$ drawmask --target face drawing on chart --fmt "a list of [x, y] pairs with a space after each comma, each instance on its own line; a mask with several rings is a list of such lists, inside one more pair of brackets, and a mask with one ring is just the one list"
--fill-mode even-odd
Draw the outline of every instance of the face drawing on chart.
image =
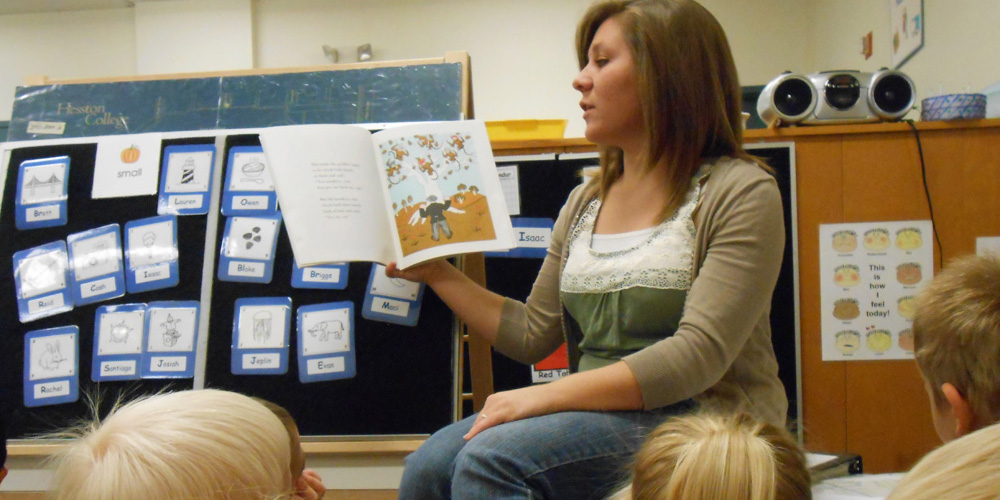
[[849, 355], [854, 353], [860, 348], [861, 342], [861, 337], [858, 332], [850, 330], [845, 330], [836, 333], [835, 338], [835, 346], [842, 354]]
[[910, 353], [914, 352], [914, 338], [912, 329], [908, 328], [907, 329], [901, 330], [898, 335], [898, 344], [901, 349]]
[[914, 285], [919, 283], [922, 279], [922, 272], [920, 264], [910, 262], [912, 263], [904, 263], [897, 266], [897, 281], [904, 285]]
[[864, 237], [864, 247], [871, 252], [880, 252], [886, 250], [890, 245], [890, 236], [888, 230], [881, 228], [875, 228], [865, 232]]
[[56, 251], [27, 258], [21, 261], [18, 266], [20, 275], [22, 298], [27, 298], [65, 287], [64, 269], [60, 262], [60, 252]]
[[835, 251], [839, 253], [849, 253], [854, 251], [857, 247], [857, 236], [855, 232], [850, 230], [841, 230], [843, 231], [838, 231], [833, 234], [832, 242], [832, 246]]
[[56, 340], [44, 343], [44, 349], [41, 354], [38, 362], [40, 367], [44, 370], [49, 372], [58, 370], [60, 368], [60, 364], [68, 360], [61, 354], [61, 344]]
[[892, 345], [892, 338], [890, 332], [881, 328], [867, 332], [866, 337], [866, 345], [872, 352], [879, 353], [883, 353], [889, 350]]
[[253, 336], [255, 341], [259, 342], [265, 342], [271, 337], [272, 319], [272, 314], [268, 311], [259, 311], [253, 315]]
[[384, 296], [406, 300], [416, 300], [419, 292], [420, 284], [397, 278], [390, 278], [385, 275], [385, 267], [377, 264], [375, 275], [372, 280], [370, 293], [374, 295]]
[[40, 165], [35, 167], [28, 167], [24, 169], [22, 179], [21, 204], [29, 204], [63, 199], [65, 195], [63, 188], [66, 171], [65, 164]]
[[857, 300], [852, 298], [843, 298], [835, 301], [834, 303], [833, 316], [838, 319], [846, 321], [857, 318], [860, 314], [860, 312]]
[[913, 319], [915, 312], [915, 298], [912, 296], [904, 296], [897, 300], [897, 311], [902, 318], [909, 319]]
[[160, 326], [164, 327], [163, 334], [163, 344], [167, 347], [174, 347], [182, 334], [177, 330], [177, 326], [183, 321], [174, 317], [169, 312], [166, 321], [160, 324]]
[[835, 268], [834, 279], [835, 284], [842, 287], [851, 287], [860, 283], [860, 272], [858, 266], [850, 264], [845, 264]]
[[922, 245], [922, 236], [920, 230], [915, 228], [905, 228], [897, 231], [895, 244], [900, 249], [906, 251], [914, 250], [920, 248]]

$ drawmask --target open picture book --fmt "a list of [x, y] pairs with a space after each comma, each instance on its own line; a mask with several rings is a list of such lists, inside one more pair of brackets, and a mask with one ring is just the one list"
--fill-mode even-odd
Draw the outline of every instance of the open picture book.
[[358, 125], [302, 125], [274, 127], [262, 130], [259, 137], [272, 175], [279, 204], [297, 264], [301, 267], [351, 261], [396, 262], [400, 269], [435, 258], [474, 252], [503, 250], [515, 247], [513, 231], [484, 124], [480, 121], [452, 121], [390, 126], [374, 134]]

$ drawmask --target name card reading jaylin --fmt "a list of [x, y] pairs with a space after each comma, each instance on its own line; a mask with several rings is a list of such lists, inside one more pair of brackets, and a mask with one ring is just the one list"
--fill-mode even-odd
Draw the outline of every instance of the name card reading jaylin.
[[231, 370], [233, 374], [246, 375], [278, 375], [288, 373], [288, 350], [290, 333], [292, 301], [290, 297], [254, 297], [237, 299], [235, 303], [231, 351]]

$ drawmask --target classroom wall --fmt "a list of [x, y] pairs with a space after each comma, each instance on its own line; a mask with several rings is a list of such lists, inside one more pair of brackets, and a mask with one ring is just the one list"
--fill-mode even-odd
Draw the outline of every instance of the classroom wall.
[[[323, 44], [339, 48], [342, 62], [356, 62], [356, 45], [372, 43], [375, 60], [396, 60], [443, 56], [446, 51], [468, 50], [472, 57], [476, 117], [488, 120], [539, 118], [563, 118], [569, 120], [566, 137], [582, 137], [583, 123], [578, 106], [579, 96], [570, 86], [577, 71], [573, 43], [576, 21], [592, 0], [509, 0], [505, 2], [482, 0], [217, 0], [138, 1], [133, 8], [41, 14], [0, 16], [0, 61], [13, 61], [0, 72], [0, 121], [9, 119], [15, 87], [34, 74], [56, 79], [124, 76], [253, 68], [273, 68], [329, 64], [322, 50]], [[796, 0], [704, 0], [728, 32], [744, 84], [762, 84], [786, 68], [805, 66], [812, 56], [809, 43], [798, 43], [812, 32], [809, 3]], [[777, 20], [771, 13], [784, 13]]]
[[[923, 4], [925, 20], [924, 46], [900, 69], [915, 81], [918, 100], [943, 93], [978, 92], [1000, 80], [1000, 62], [992, 52], [1000, 41], [1000, 33], [996, 29], [996, 23], [1000, 16], [1000, 2], [980, 1], [945, 2], [924, 0]], [[866, 71], [875, 71], [882, 67], [891, 67], [891, 49], [890, 16], [888, 3], [883, 0], [815, 0], [815, 18], [824, 20], [815, 24], [815, 67], [794, 68], [805, 72], [835, 69], [856, 69]], [[867, 61], [861, 53], [861, 38], [869, 32], [873, 33], [873, 54]]]
[[[355, 62], [357, 45], [371, 42], [376, 61], [439, 57], [450, 50], [469, 50], [473, 63], [473, 84], [477, 118], [489, 120], [536, 118], [563, 118], [569, 120], [566, 137], [582, 137], [583, 124], [570, 83], [577, 70], [572, 42], [576, 21], [591, 0], [510, 0], [503, 2], [487, 0], [254, 0], [165, 0], [137, 2], [133, 8], [0, 16], [0, 121], [9, 120], [14, 89], [34, 74], [56, 79], [123, 76], [182, 72], [323, 65], [329, 63], [321, 48], [325, 44], [339, 49], [342, 62]], [[762, 85], [786, 69], [803, 73], [844, 68], [871, 71], [891, 64], [888, 3], [875, 0], [754, 0], [702, 0], [726, 28], [744, 85]], [[989, 52], [1000, 40], [991, 23], [1000, 16], [1000, 2], [925, 2], [926, 31], [924, 48], [902, 68], [916, 82], [919, 99], [941, 92], [978, 91], [1000, 79], [1000, 64]], [[861, 53], [861, 36], [873, 31], [874, 54], [866, 61]]]

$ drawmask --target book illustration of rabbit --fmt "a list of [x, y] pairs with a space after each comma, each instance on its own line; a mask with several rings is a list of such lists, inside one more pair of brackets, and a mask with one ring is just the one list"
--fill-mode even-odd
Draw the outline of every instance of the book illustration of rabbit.
[[42, 353], [39, 359], [39, 364], [45, 371], [53, 371], [58, 369], [61, 362], [66, 361], [66, 359], [61, 353], [61, 344], [58, 342], [49, 343], [45, 342], [45, 349]]
[[318, 340], [325, 342], [329, 340], [332, 333], [334, 340], [342, 340], [344, 329], [343, 321], [337, 320], [329, 320], [318, 323], [308, 330], [311, 336], [318, 337]]

